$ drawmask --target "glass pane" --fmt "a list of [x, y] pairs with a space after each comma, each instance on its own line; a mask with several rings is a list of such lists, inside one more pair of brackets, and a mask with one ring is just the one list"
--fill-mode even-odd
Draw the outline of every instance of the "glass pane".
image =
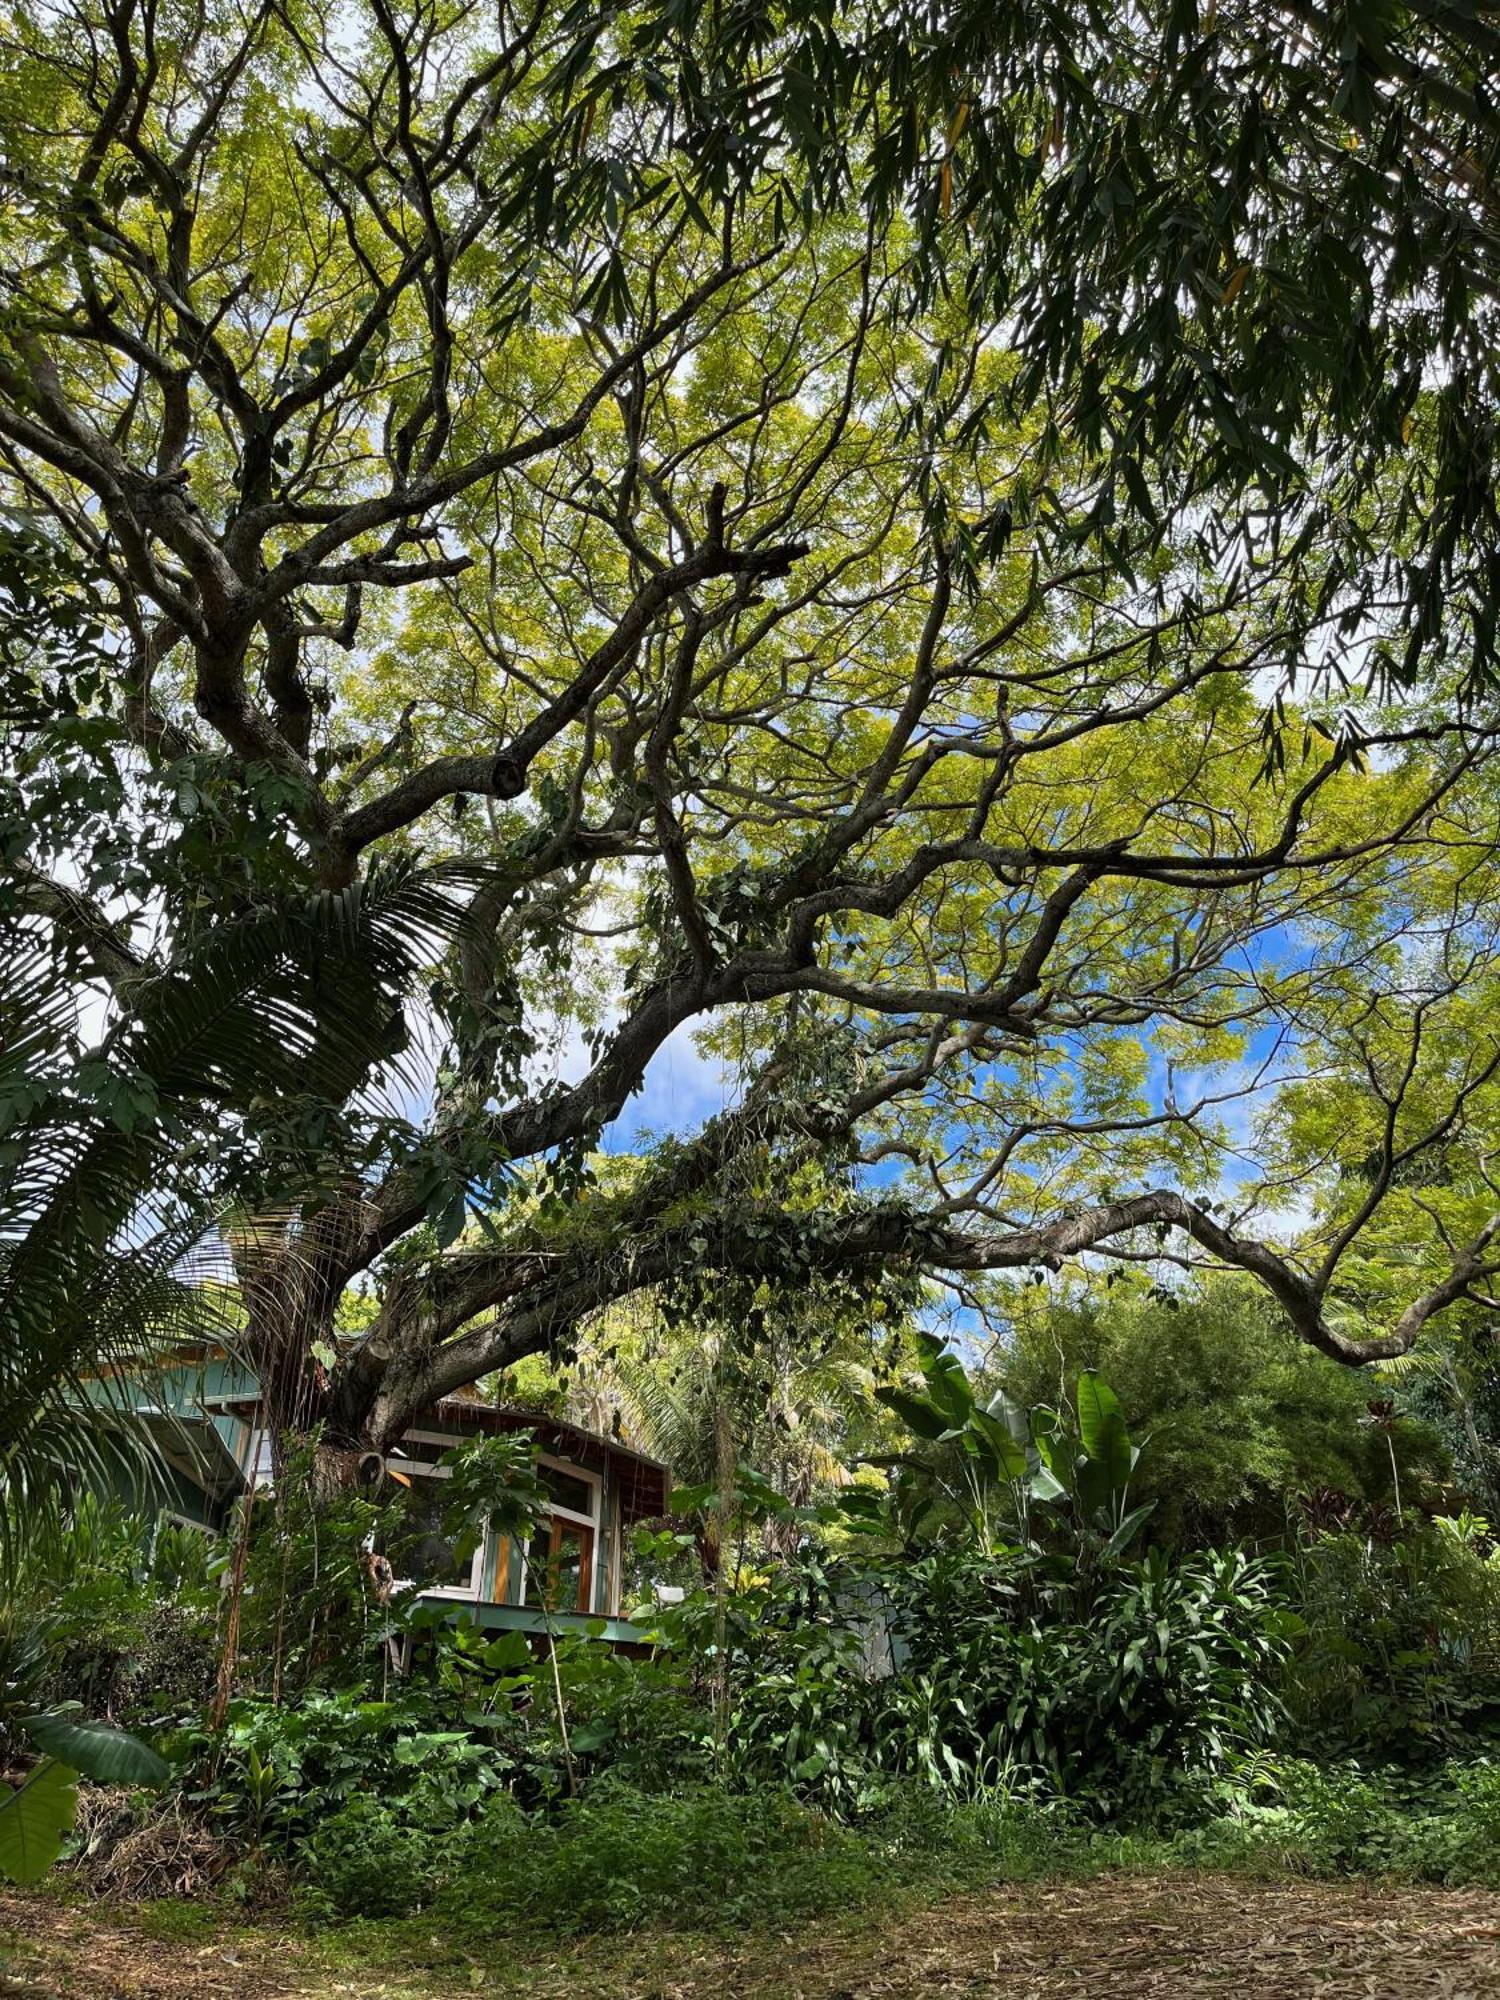
[[578, 1610], [586, 1601], [583, 1590], [586, 1557], [584, 1542], [587, 1531], [571, 1523], [557, 1522], [558, 1545], [554, 1561], [553, 1603], [558, 1610]]
[[593, 1530], [555, 1517], [543, 1523], [532, 1539], [527, 1552], [527, 1602], [535, 1604], [545, 1602], [551, 1610], [570, 1612], [586, 1609], [589, 1601], [588, 1574], [592, 1558]]
[[525, 1597], [529, 1604], [539, 1604], [551, 1600], [547, 1582], [550, 1563], [551, 1519], [543, 1521], [531, 1538], [526, 1551]]
[[540, 1481], [557, 1505], [590, 1516], [593, 1511], [594, 1489], [590, 1483], [551, 1466], [543, 1465], [538, 1468]]
[[403, 1499], [401, 1524], [396, 1533], [390, 1555], [397, 1576], [430, 1588], [468, 1587], [472, 1572], [472, 1555], [459, 1564], [452, 1539], [443, 1533], [442, 1522], [446, 1498], [446, 1480], [416, 1477]]

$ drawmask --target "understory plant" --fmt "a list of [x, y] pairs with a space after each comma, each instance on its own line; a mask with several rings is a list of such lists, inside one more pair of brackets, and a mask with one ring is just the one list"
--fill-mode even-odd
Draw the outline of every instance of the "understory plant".
[[1308, 1754], [1425, 1762], [1500, 1740], [1500, 1559], [1484, 1519], [1467, 1515], [1410, 1526], [1387, 1536], [1350, 1526], [1305, 1537], [1295, 1547], [1297, 1639], [1284, 1684], [1293, 1741]]

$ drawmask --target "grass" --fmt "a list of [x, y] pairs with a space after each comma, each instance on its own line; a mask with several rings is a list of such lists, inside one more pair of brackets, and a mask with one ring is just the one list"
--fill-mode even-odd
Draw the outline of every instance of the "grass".
[[580, 1992], [608, 2000], [715, 2000], [728, 1992], [749, 2000], [846, 2000], [849, 1993], [877, 1990], [896, 2000], [922, 2000], [935, 1991], [982, 1991], [1042, 2000], [1135, 2000], [1143, 1989], [1166, 1996], [1213, 1994], [1224, 2000], [1316, 1991], [1330, 2000], [1377, 1991], [1416, 1995], [1493, 1992], [1500, 1900], [1493, 1892], [1404, 1886], [1372, 1892], [1369, 1882], [1254, 1881], [1218, 1872], [1098, 1870], [1095, 1847], [1086, 1882], [1048, 1876], [940, 1896], [915, 1893], [789, 1926], [650, 1927], [577, 1939], [542, 1935], [497, 1942], [432, 1918], [360, 1921], [330, 1928], [227, 1921], [222, 1908], [210, 1938], [187, 1934], [159, 1908], [87, 1908], [54, 1896], [0, 1899], [0, 1991], [43, 2000], [367, 2000], [459, 2000], [478, 1991], [501, 2000], [575, 2000]]
[[[236, 1881], [254, 1897], [267, 1888], [249, 1868], [227, 1875], [212, 1898], [111, 1906], [91, 1903], [65, 1874], [28, 1907], [51, 1912], [59, 1962], [83, 1961], [73, 1987], [39, 1984], [20, 1931], [0, 1952], [0, 1993], [8, 1950], [19, 1992], [107, 1993], [90, 1952], [133, 1951], [142, 1966], [189, 1965], [195, 1982], [181, 1988], [123, 1984], [118, 1991], [248, 2000], [275, 1993], [381, 1993], [394, 2000], [482, 1991], [504, 1995], [586, 1990], [606, 1994], [778, 1990], [754, 1982], [795, 1943], [835, 1963], [890, 1948], [890, 1940], [922, 1935], [941, 1953], [942, 1912], [1001, 1897], [1008, 1906], [1060, 1895], [1121, 1901], [1124, 1884], [1239, 1881], [1246, 1896], [1277, 1896], [1296, 1884], [1358, 1898], [1377, 1880], [1383, 1894], [1431, 1893], [1392, 1885], [1500, 1884], [1500, 1768], [1476, 1758], [1423, 1777], [1280, 1760], [1245, 1774], [1222, 1812], [1172, 1834], [1099, 1830], [1075, 1810], [994, 1795], [955, 1805], [919, 1788], [901, 1792], [851, 1828], [778, 1791], [737, 1795], [702, 1789], [657, 1796], [606, 1784], [548, 1817], [527, 1818], [506, 1802], [456, 1830], [430, 1834], [370, 1799], [331, 1817], [294, 1860], [296, 1895], [260, 1915], [230, 1892]], [[274, 1966], [283, 1985], [246, 1984], [251, 1964]], [[234, 1976], [220, 1988], [207, 1977], [221, 1962]]]

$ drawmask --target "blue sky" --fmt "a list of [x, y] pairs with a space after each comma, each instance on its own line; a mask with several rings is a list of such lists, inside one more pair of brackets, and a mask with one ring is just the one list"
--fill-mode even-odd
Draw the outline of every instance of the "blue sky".
[[697, 1131], [705, 1121], [736, 1101], [736, 1080], [727, 1073], [716, 1056], [703, 1057], [694, 1046], [695, 1023], [686, 1023], [672, 1033], [648, 1065], [640, 1091], [628, 1101], [620, 1116], [604, 1130], [601, 1150], [612, 1155], [637, 1151], [648, 1137], [683, 1136]]

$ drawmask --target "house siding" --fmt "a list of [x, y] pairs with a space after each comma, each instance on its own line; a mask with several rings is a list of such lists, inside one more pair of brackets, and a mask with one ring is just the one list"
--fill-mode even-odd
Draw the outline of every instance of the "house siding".
[[[206, 1528], [223, 1530], [238, 1495], [257, 1480], [256, 1461], [262, 1432], [256, 1420], [260, 1385], [252, 1372], [226, 1354], [209, 1354], [159, 1373], [103, 1378], [88, 1387], [95, 1399], [122, 1404], [178, 1440], [166, 1493], [154, 1497], [162, 1513], [177, 1514]], [[589, 1632], [616, 1644], [639, 1644], [640, 1633], [619, 1615], [622, 1543], [628, 1524], [653, 1503], [665, 1503], [666, 1469], [615, 1441], [524, 1410], [441, 1404], [411, 1428], [410, 1436], [450, 1445], [467, 1441], [482, 1422], [514, 1429], [537, 1428], [544, 1458], [598, 1483], [599, 1500], [594, 1525], [591, 1613], [555, 1612], [553, 1630]], [[549, 1622], [539, 1606], [522, 1605], [525, 1550], [515, 1537], [486, 1535], [477, 1597], [422, 1594], [425, 1602], [446, 1605], [455, 1617], [469, 1614], [485, 1627], [541, 1633]]]

